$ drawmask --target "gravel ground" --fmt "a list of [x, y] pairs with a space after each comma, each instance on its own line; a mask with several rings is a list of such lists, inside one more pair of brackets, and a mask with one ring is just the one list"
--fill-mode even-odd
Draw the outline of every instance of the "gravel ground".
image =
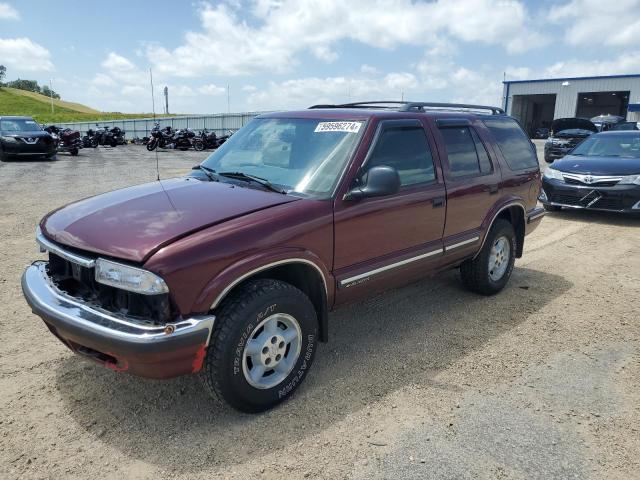
[[[237, 413], [206, 396], [197, 378], [186, 377], [164, 382], [141, 379], [115, 373], [75, 357], [47, 331], [41, 320], [32, 314], [23, 299], [18, 281], [25, 266], [38, 256], [33, 238], [35, 225], [45, 213], [61, 204], [116, 188], [155, 179], [155, 156], [138, 146], [83, 150], [78, 158], [60, 155], [57, 162], [20, 162], [0, 164], [0, 319], [0, 478], [121, 478], [143, 479], [280, 478], [591, 479], [640, 479], [640, 220], [590, 212], [562, 212], [547, 215], [536, 232], [527, 238], [524, 257], [516, 262], [513, 278], [504, 292], [490, 299], [464, 292], [454, 271], [334, 312], [330, 319], [330, 343], [320, 345], [312, 373], [292, 400], [273, 411], [254, 416]], [[160, 152], [159, 161], [163, 178], [183, 173], [207, 154], [192, 152]]]

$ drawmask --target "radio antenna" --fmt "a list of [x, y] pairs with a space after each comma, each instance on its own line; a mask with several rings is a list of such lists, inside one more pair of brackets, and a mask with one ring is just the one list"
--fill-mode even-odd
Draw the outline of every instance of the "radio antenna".
[[[152, 109], [154, 124], [155, 128], [156, 118], [155, 107], [154, 88], [152, 72], [152, 68], [149, 68], [150, 76], [150, 80], [152, 99]], [[160, 181], [159, 163], [158, 150], [157, 146], [154, 150], [156, 159], [156, 163], [157, 181]]]

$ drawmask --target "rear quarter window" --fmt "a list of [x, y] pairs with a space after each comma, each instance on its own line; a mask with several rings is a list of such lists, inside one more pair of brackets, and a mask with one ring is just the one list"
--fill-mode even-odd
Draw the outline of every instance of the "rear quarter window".
[[507, 117], [500, 117], [496, 116], [482, 120], [493, 135], [508, 165], [511, 170], [523, 170], [536, 168], [539, 166], [536, 152], [532, 144], [527, 136], [519, 125], [514, 119]]

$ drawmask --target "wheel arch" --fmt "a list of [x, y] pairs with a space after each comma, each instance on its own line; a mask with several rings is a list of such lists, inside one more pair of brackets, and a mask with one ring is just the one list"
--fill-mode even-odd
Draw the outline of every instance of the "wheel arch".
[[[250, 268], [233, 268], [231, 272], [227, 271], [214, 279], [213, 288], [208, 290], [214, 294], [209, 296], [214, 298], [210, 304], [210, 311], [214, 310], [234, 291], [249, 280], [260, 278], [267, 278], [284, 281], [296, 287], [308, 296], [316, 311], [318, 319], [319, 337], [320, 341], [324, 342], [328, 341], [328, 314], [332, 293], [329, 289], [328, 272], [318, 262], [302, 257], [290, 257], [277, 260], [267, 261]], [[214, 284], [218, 284], [219, 288], [215, 288]]]
[[516, 236], [516, 242], [517, 246], [516, 253], [516, 258], [521, 258], [523, 253], [524, 240], [526, 224], [526, 209], [522, 201], [518, 200], [513, 200], [495, 209], [493, 213], [487, 216], [483, 225], [483, 237], [477, 256], [484, 246], [488, 234], [496, 220], [500, 218], [510, 222], [513, 226]]

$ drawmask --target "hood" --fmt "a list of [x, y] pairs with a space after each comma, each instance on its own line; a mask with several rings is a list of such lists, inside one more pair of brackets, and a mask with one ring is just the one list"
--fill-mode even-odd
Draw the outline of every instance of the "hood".
[[564, 130], [587, 130], [593, 132], [598, 132], [597, 127], [589, 120], [581, 118], [563, 118], [554, 120], [551, 125], [551, 131], [552, 135], [553, 135]]
[[163, 246], [197, 231], [233, 218], [281, 204], [299, 200], [295, 197], [237, 186], [226, 183], [205, 182], [191, 178], [158, 181], [107, 193], [73, 203], [51, 213], [43, 219], [40, 225], [45, 236], [61, 244], [104, 255], [141, 263]]
[[36, 130], [32, 131], [21, 131], [17, 132], [13, 131], [6, 131], [2, 133], [3, 136], [7, 136], [23, 138], [35, 138], [48, 137], [52, 136], [47, 132], [42, 130]]
[[563, 172], [583, 174], [616, 176], [640, 174], [640, 159], [633, 158], [611, 157], [588, 157], [568, 155], [561, 159], [553, 162], [553, 168]]

